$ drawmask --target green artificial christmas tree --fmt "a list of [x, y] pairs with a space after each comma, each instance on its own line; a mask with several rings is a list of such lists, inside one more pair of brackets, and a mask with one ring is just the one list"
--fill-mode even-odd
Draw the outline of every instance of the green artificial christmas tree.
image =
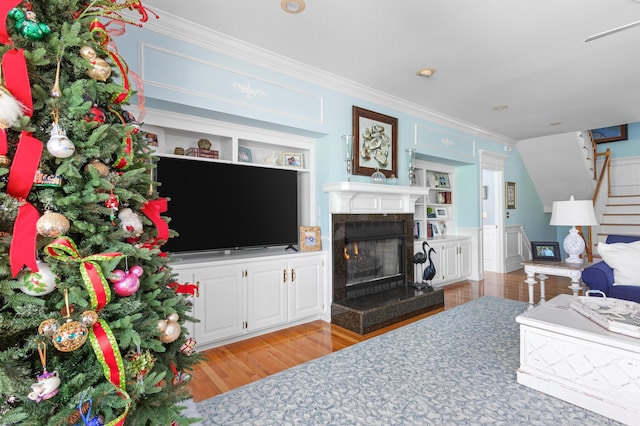
[[2, 61], [0, 99], [0, 424], [41, 425], [185, 425], [197, 422], [184, 416], [182, 402], [191, 398], [186, 386], [192, 366], [200, 360], [183, 324], [191, 319], [188, 287], [177, 283], [168, 262], [170, 257], [161, 246], [173, 234], [164, 215], [167, 201], [159, 198], [153, 175], [153, 154], [135, 118], [125, 109], [134, 90], [125, 59], [119, 56], [111, 29], [143, 24], [149, 13], [139, 0], [42, 0], [36, 1], [0, 0], [0, 56]]

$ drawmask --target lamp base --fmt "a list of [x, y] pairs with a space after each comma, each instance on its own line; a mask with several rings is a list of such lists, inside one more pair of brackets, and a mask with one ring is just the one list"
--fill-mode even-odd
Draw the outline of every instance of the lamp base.
[[578, 230], [573, 226], [565, 238], [563, 244], [564, 249], [567, 256], [564, 262], [571, 263], [582, 263], [585, 261], [579, 257], [584, 252], [586, 247], [584, 239], [579, 235]]

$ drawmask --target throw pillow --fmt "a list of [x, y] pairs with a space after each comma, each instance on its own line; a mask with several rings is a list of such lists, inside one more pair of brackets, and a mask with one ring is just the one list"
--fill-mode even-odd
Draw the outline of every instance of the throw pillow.
[[640, 267], [638, 264], [640, 257], [640, 241], [628, 243], [613, 243], [609, 244], [603, 243], [598, 243], [597, 248], [599, 254], [602, 258], [614, 271], [614, 285], [631, 285], [640, 286]]

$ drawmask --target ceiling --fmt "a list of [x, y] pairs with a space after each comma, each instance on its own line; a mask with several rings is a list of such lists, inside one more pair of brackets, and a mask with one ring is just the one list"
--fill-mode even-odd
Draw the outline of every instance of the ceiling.
[[[190, 0], [186, 3], [169, 0], [146, 0], [143, 4], [157, 13], [174, 15], [320, 70], [336, 75], [408, 102], [424, 109], [514, 141], [549, 135], [640, 121], [640, 26], [585, 43], [587, 37], [640, 19], [640, 0], [347, 0], [306, 0], [306, 9], [300, 14], [284, 13], [278, 0]], [[428, 78], [416, 76], [416, 70], [425, 67], [435, 67], [436, 73]], [[501, 111], [495, 108], [503, 105], [509, 106]]]

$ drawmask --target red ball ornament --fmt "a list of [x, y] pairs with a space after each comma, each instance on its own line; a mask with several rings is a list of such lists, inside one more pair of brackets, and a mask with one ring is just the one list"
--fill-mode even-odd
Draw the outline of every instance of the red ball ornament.
[[92, 121], [100, 123], [105, 123], [106, 121], [106, 117], [105, 113], [102, 109], [95, 105], [90, 108], [90, 109], [89, 113], [85, 116], [85, 120], [88, 122], [92, 122]]

